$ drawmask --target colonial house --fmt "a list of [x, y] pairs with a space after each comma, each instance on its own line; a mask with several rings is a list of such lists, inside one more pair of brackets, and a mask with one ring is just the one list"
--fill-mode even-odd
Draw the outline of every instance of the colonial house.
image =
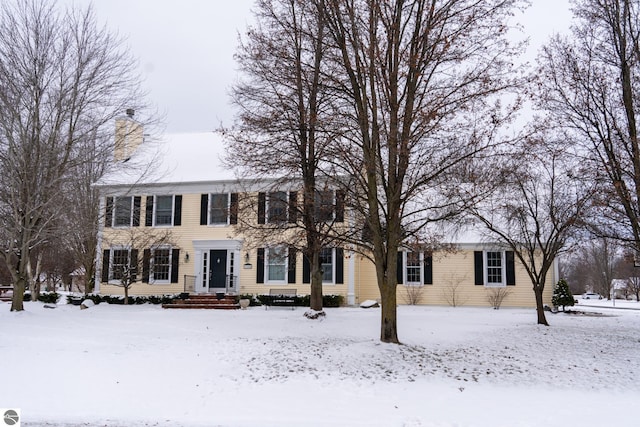
[[[294, 182], [275, 191], [266, 183], [248, 178], [238, 179], [222, 163], [223, 144], [221, 135], [214, 132], [168, 135], [155, 142], [145, 140], [133, 117], [121, 118], [116, 126], [115, 160], [125, 167], [116, 170], [97, 184], [102, 196], [99, 258], [97, 264], [96, 291], [103, 294], [123, 294], [122, 278], [127, 265], [131, 266], [135, 277], [129, 288], [129, 295], [158, 295], [184, 293], [268, 294], [271, 289], [295, 289], [298, 295], [310, 293], [309, 266], [301, 253], [290, 247], [248, 244], [245, 236], [238, 232], [239, 217], [249, 211], [238, 208], [240, 199], [255, 200], [254, 221], [257, 225], [291, 220], [289, 205], [296, 202], [300, 193]], [[403, 250], [398, 260], [398, 303], [489, 306], [489, 296], [497, 290], [507, 293], [502, 306], [535, 307], [535, 299], [530, 280], [511, 252], [498, 244], [486, 242], [471, 233], [452, 242], [455, 249], [435, 253]], [[370, 260], [349, 247], [326, 247], [321, 254], [323, 273], [323, 293], [341, 295], [348, 306], [367, 300], [380, 300], [374, 266]], [[345, 212], [339, 191], [325, 194], [332, 221], [344, 222], [350, 214]], [[554, 270], [548, 278], [545, 302], [550, 303], [553, 285], [558, 279]]]

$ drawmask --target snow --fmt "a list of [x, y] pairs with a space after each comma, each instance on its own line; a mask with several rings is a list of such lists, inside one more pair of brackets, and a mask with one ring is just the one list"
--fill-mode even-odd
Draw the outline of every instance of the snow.
[[21, 409], [23, 426], [385, 426], [430, 427], [637, 426], [634, 410], [640, 397], [640, 304], [624, 303], [626, 309], [612, 309], [610, 301], [588, 301], [601, 307], [587, 307], [579, 300], [579, 314], [547, 313], [551, 327], [535, 325], [535, 310], [450, 307], [400, 306], [398, 310], [400, 346], [379, 342], [380, 308], [326, 308], [327, 316], [319, 321], [304, 318], [305, 309], [251, 307], [234, 311], [196, 310], [166, 310], [154, 305], [128, 306], [100, 304], [85, 310], [73, 305], [60, 305], [54, 310], [44, 309], [42, 303], [25, 303], [25, 312], [9, 313], [9, 303], [0, 303], [0, 407]]

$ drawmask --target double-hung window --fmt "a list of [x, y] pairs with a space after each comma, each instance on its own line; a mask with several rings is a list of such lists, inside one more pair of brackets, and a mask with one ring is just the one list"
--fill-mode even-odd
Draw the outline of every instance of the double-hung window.
[[503, 252], [495, 251], [485, 251], [486, 265], [486, 282], [487, 286], [505, 286], [503, 270], [504, 266], [503, 256]]
[[399, 251], [397, 261], [397, 283], [412, 286], [429, 285], [433, 285], [433, 260], [431, 252], [425, 251]]
[[155, 205], [155, 226], [168, 226], [173, 225], [173, 211], [174, 201], [173, 196], [170, 195], [166, 196], [156, 196]]
[[334, 214], [334, 191], [317, 191], [315, 195], [315, 215], [316, 221], [321, 222], [327, 222], [333, 220]]
[[516, 278], [515, 275], [515, 257], [513, 251], [488, 250], [486, 251], [476, 251], [474, 256], [475, 262], [475, 284], [490, 287], [514, 286]]
[[269, 282], [278, 282], [282, 283], [286, 281], [287, 265], [287, 248], [283, 246], [279, 246], [277, 247], [270, 247], [267, 251], [267, 277]]
[[130, 261], [130, 253], [129, 249], [114, 249], [112, 252], [111, 271], [110, 278], [116, 281], [120, 281], [127, 276], [131, 268]]
[[334, 248], [322, 248], [319, 255], [320, 268], [321, 268], [323, 276], [322, 277], [322, 283], [334, 283], [334, 264], [335, 266], [334, 257]]
[[131, 226], [133, 209], [133, 197], [129, 196], [130, 197], [116, 197], [114, 203], [114, 226]]
[[278, 224], [287, 222], [287, 212], [288, 208], [287, 193], [288, 192], [280, 191], [268, 193], [267, 204], [267, 219], [269, 223]]
[[209, 198], [210, 202], [209, 215], [209, 224], [218, 225], [227, 225], [229, 216], [229, 194], [225, 193], [221, 193], [219, 194], [210, 194]]
[[167, 247], [160, 247], [151, 249], [151, 262], [150, 281], [157, 283], [169, 283], [170, 279], [171, 261], [171, 249]]
[[406, 276], [408, 285], [422, 285], [422, 271], [421, 252], [406, 252]]

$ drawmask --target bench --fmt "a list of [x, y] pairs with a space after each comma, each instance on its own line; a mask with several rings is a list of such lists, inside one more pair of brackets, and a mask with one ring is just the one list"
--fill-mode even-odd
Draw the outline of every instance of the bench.
[[13, 286], [6, 286], [2, 285], [4, 286], [0, 286], [0, 301], [11, 301], [12, 299], [12, 295], [5, 295], [5, 292], [11, 291], [13, 290]]
[[270, 306], [289, 306], [295, 309], [295, 298], [297, 295], [297, 289], [288, 288], [284, 289], [270, 289], [268, 301], [265, 305], [265, 310]]

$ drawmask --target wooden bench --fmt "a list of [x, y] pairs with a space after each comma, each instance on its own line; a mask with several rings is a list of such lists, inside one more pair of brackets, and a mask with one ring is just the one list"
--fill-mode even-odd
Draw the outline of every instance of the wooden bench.
[[13, 286], [6, 286], [2, 285], [4, 286], [0, 286], [0, 301], [11, 301], [12, 299], [12, 295], [5, 295], [6, 292], [11, 291], [13, 290]]
[[283, 289], [270, 289], [269, 294], [268, 303], [265, 304], [265, 310], [270, 306], [289, 306], [293, 309], [295, 309], [295, 298], [297, 295], [297, 289], [287, 288]]

